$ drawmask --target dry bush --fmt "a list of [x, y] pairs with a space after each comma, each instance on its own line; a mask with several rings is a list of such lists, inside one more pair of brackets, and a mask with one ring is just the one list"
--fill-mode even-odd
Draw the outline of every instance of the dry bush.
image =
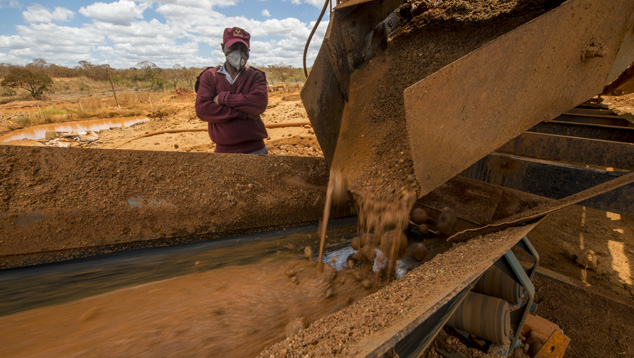
[[74, 116], [73, 112], [67, 109], [62, 108], [58, 108], [55, 106], [47, 106], [49, 107], [42, 108], [38, 107], [37, 110], [16, 117], [12, 120], [17, 124], [25, 127], [43, 124], [56, 123], [72, 121]]
[[[13, 116], [13, 122], [25, 127], [43, 124], [67, 122], [88, 119], [159, 115], [170, 110], [164, 107], [165, 98], [176, 98], [175, 94], [167, 94], [163, 92], [141, 92], [125, 90], [116, 92], [120, 108], [118, 109], [111, 92], [104, 92], [98, 95], [94, 94], [68, 100], [68, 96], [62, 96], [63, 101], [51, 101], [56, 104], [39, 101], [24, 108], [19, 116]], [[66, 81], [70, 87], [82, 83], [77, 81]], [[66, 82], [60, 80], [57, 85]], [[87, 79], [87, 81], [95, 82], [95, 81]]]
[[111, 88], [108, 82], [98, 81], [82, 76], [83, 77], [69, 78], [55, 78], [53, 86], [51, 88], [53, 93], [72, 93], [77, 94], [95, 92], [111, 91]]
[[294, 92], [298, 92], [303, 88], [304, 84], [304, 82], [294, 82], [296, 83], [291, 83], [287, 84], [287, 91], [291, 93]]
[[79, 102], [78, 118], [84, 119], [87, 118], [105, 118], [120, 117], [144, 115], [154, 110], [156, 106], [164, 95], [162, 92], [144, 92], [125, 91], [117, 93], [117, 98], [121, 109], [117, 109], [113, 96], [85, 99], [81, 99]]

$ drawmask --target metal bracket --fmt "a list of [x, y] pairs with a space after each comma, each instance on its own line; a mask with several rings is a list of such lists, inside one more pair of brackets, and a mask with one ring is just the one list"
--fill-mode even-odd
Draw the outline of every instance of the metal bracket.
[[535, 289], [531, 280], [537, 270], [539, 262], [539, 255], [528, 238], [525, 236], [515, 245], [533, 256], [535, 260], [535, 264], [529, 270], [525, 270], [510, 249], [495, 265], [523, 286], [527, 293], [527, 300], [525, 305], [519, 309], [521, 316], [515, 333], [511, 338], [511, 342], [509, 347], [508, 354], [512, 354], [513, 350], [519, 346], [521, 342], [520, 338], [521, 328], [524, 324], [526, 318], [533, 308]]

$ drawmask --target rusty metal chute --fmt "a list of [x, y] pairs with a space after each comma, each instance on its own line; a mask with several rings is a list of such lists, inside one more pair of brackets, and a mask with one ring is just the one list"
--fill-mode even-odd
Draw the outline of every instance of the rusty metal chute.
[[565, 2], [559, 7], [504, 35], [408, 88], [405, 92], [406, 118], [416, 175], [425, 195], [503, 144], [542, 121], [547, 121], [601, 92], [608, 79], [625, 36], [634, 26], [634, 3], [626, 0], [607, 3], [597, 0], [579, 0]]
[[343, 111], [349, 98], [350, 77], [354, 70], [360, 67], [375, 54], [386, 46], [389, 31], [387, 18], [403, 1], [397, 0], [388, 0], [384, 1], [350, 1], [339, 4], [331, 15], [326, 35], [308, 78], [301, 92], [301, 97], [323, 152], [328, 162], [332, 163], [335, 147], [338, 139]]
[[[412, 85], [403, 92], [408, 136], [414, 165], [422, 196], [438, 187], [525, 131], [548, 122], [549, 131], [558, 125], [572, 127], [576, 125], [550, 120], [600, 93], [603, 88], [626, 69], [634, 56], [634, 3], [624, 0], [607, 3], [597, 0], [576, 0], [567, 2], [483, 46]], [[366, 66], [372, 66], [372, 72], [387, 71], [390, 66], [374, 58], [389, 46], [388, 36], [399, 26], [398, 1], [381, 1], [362, 2], [348, 1], [340, 4], [332, 14], [327, 34], [301, 96], [327, 161], [332, 164], [337, 142], [343, 135], [346, 142], [345, 148], [339, 148], [338, 158], [344, 158], [348, 177], [354, 180], [362, 168], [371, 164], [371, 159], [358, 154], [367, 150], [369, 144], [360, 139], [368, 130], [361, 103], [371, 101], [371, 89], [377, 86], [376, 79], [357, 74]], [[622, 137], [628, 129], [600, 128], [568, 128], [575, 131], [586, 130], [592, 133], [592, 140], [602, 132], [617, 130]], [[631, 152], [631, 145], [619, 145], [626, 152]], [[348, 124], [341, 124], [344, 117], [348, 118]], [[621, 170], [633, 170], [628, 165]], [[562, 142], [554, 141], [556, 147]], [[598, 123], [588, 123], [587, 127]]]

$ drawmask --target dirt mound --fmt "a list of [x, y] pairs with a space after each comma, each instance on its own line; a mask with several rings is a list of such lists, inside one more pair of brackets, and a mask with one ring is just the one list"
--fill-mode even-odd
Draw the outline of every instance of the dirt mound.
[[300, 100], [300, 98], [299, 94], [290, 94], [282, 97], [282, 100], [285, 101], [295, 101]]
[[554, 281], [536, 277], [534, 281], [536, 286], [536, 301], [538, 305], [537, 314], [559, 325], [572, 340], [566, 352], [566, 357], [586, 358], [605, 357], [627, 357], [634, 356], [634, 347], [632, 343], [634, 339], [634, 309], [629, 307], [573, 287]]
[[190, 97], [196, 94], [195, 93], [193, 90], [185, 88], [179, 87], [174, 90], [173, 95], [177, 97]]
[[289, 138], [284, 138], [276, 140], [272, 140], [267, 143], [267, 146], [271, 155], [287, 155], [304, 156], [323, 157], [323, 154], [315, 137], [294, 136]]
[[5, 123], [0, 123], [0, 136], [22, 128], [23, 128], [23, 126], [13, 123], [9, 121]]
[[114, 150], [82, 150], [71, 148], [47, 148], [0, 146], [0, 269], [95, 255], [109, 251], [204, 240], [250, 231], [315, 222], [319, 219], [324, 200], [328, 169], [324, 159], [283, 156], [260, 156], [240, 154], [220, 154]]

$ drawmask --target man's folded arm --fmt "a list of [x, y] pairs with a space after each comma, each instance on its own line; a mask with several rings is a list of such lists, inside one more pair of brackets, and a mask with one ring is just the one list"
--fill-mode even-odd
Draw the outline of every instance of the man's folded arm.
[[242, 93], [234, 94], [227, 92], [220, 92], [218, 95], [218, 102], [232, 108], [246, 113], [251, 115], [258, 116], [264, 112], [268, 104], [268, 94], [266, 81], [264, 75], [257, 73], [251, 90], [247, 93]]
[[212, 85], [213, 75], [205, 73], [201, 78], [200, 84], [198, 89], [195, 106], [197, 116], [204, 121], [214, 123], [225, 123], [231, 120], [239, 118], [246, 119], [248, 114], [243, 111], [220, 104], [216, 104], [213, 100], [216, 95], [214, 86]]

